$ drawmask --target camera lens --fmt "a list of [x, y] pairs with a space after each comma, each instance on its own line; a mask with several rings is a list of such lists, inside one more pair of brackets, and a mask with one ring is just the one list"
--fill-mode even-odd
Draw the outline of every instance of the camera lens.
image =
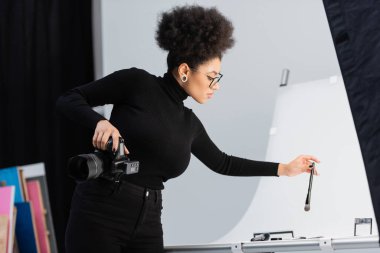
[[69, 175], [78, 181], [84, 181], [93, 178], [97, 178], [103, 171], [103, 162], [97, 155], [93, 154], [83, 154], [75, 157], [73, 157], [69, 160], [68, 165]]

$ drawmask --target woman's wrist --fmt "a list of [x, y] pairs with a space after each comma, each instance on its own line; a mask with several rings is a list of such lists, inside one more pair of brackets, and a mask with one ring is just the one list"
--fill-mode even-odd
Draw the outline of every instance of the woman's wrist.
[[285, 164], [279, 163], [278, 168], [277, 176], [278, 174], [278, 176], [282, 176], [286, 175], [287, 164]]

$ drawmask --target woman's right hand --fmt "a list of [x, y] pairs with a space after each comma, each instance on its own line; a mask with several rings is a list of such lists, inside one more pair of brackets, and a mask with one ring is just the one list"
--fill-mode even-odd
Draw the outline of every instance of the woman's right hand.
[[[107, 120], [101, 120], [97, 123], [94, 135], [92, 141], [94, 147], [98, 149], [105, 150], [106, 150], [106, 144], [109, 139], [109, 137], [112, 137], [113, 142], [112, 151], [116, 151], [119, 145], [119, 137], [122, 137], [121, 136], [117, 128], [116, 128]], [[129, 154], [129, 152], [124, 143], [125, 150], [125, 154]]]

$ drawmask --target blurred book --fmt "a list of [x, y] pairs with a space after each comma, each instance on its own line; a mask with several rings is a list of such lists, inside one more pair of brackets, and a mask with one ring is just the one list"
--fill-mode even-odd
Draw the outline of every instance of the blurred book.
[[14, 221], [13, 223], [14, 217], [14, 210], [15, 190], [15, 186], [4, 186], [0, 187], [0, 215], [6, 217], [6, 225], [5, 227], [1, 226], [2, 234], [6, 233], [5, 245], [6, 253], [12, 253], [13, 249], [13, 245], [14, 239], [13, 234], [14, 226], [13, 228]]
[[33, 211], [35, 220], [36, 229], [38, 237], [40, 252], [43, 253], [50, 253], [50, 245], [48, 237], [49, 232], [46, 225], [46, 221], [45, 217], [46, 213], [46, 209], [45, 209], [41, 192], [40, 182], [37, 180], [27, 180], [27, 188], [30, 202], [32, 206]]
[[[9, 217], [6, 215], [0, 215], [0, 253], [5, 253], [7, 252], [7, 248], [8, 230], [8, 221]], [[1, 202], [0, 204], [2, 204]]]
[[52, 215], [51, 210], [49, 198], [48, 185], [46, 178], [45, 172], [45, 168], [43, 163], [35, 163], [37, 164], [25, 165], [21, 167], [25, 178], [27, 182], [36, 180], [39, 182], [41, 195], [43, 204], [43, 207], [45, 215], [46, 233], [48, 237], [50, 249], [50, 253], [57, 253], [58, 251], [56, 241]]
[[15, 203], [17, 210], [16, 231], [16, 235], [18, 243], [19, 251], [23, 253], [40, 253], [39, 248], [38, 240], [38, 236], [36, 230], [33, 211], [30, 202], [19, 202]]
[[0, 181], [7, 186], [13, 185], [15, 188], [15, 197], [14, 202], [22, 202], [26, 200], [25, 191], [26, 193], [25, 185], [23, 182], [22, 172], [20, 168], [18, 167], [11, 167], [7, 168], [4, 168], [0, 169]]

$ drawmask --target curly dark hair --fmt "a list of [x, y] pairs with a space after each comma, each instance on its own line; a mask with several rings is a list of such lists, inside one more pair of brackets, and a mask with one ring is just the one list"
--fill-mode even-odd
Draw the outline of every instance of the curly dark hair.
[[169, 11], [162, 14], [158, 24], [158, 28], [156, 32], [156, 40], [160, 48], [169, 51], [167, 58], [168, 69], [171, 70], [183, 63], [187, 63], [191, 68], [195, 68], [199, 65], [208, 60], [218, 57], [221, 59], [225, 51], [234, 45], [234, 40], [232, 36], [233, 30], [233, 24], [214, 7], [210, 8], [206, 8], [195, 5], [190, 6], [186, 5], [181, 7], [176, 7]]

